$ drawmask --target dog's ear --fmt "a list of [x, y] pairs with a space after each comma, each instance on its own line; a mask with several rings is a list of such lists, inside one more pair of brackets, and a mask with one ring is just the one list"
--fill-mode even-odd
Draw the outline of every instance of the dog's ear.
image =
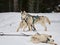
[[22, 15], [22, 10], [21, 13]]
[[26, 16], [27, 12], [26, 11], [23, 12]]
[[26, 13], [26, 11], [23, 12]]
[[26, 11], [23, 12], [26, 13]]

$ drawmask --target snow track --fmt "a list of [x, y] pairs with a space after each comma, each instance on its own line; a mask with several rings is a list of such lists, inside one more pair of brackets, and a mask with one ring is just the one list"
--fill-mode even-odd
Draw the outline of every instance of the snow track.
[[[36, 33], [36, 31], [32, 32], [34, 31], [30, 32], [32, 31], [28, 32], [30, 31], [27, 32], [23, 32], [20, 28], [20, 31], [18, 32], [16, 32], [17, 26], [18, 28], [19, 23], [21, 20], [21, 14], [18, 12], [8, 12], [6, 13], [0, 13], [0, 32], [4, 32], [4, 34], [19, 34], [24, 33], [25, 34], [32, 35]], [[59, 42], [60, 38], [60, 13], [29, 13], [32, 15], [37, 15], [42, 16], [40, 15], [47, 16], [51, 21], [51, 25], [49, 25], [47, 24], [48, 31], [44, 31], [44, 29], [40, 24], [36, 24], [37, 32], [39, 32], [41, 34], [49, 34], [53, 36], [53, 38], [58, 45], [60, 45], [60, 40]], [[0, 36], [0, 45], [52, 45], [50, 44], [42, 43], [36, 44], [34, 44], [30, 41], [30, 37], [32, 36], [25, 37], [27, 36]]]

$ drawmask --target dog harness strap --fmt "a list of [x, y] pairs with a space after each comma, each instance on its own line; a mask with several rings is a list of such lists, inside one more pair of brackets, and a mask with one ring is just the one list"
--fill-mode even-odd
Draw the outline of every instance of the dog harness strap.
[[49, 43], [47, 42], [51, 40], [49, 39], [48, 37], [46, 43]]
[[39, 18], [39, 16], [32, 16], [33, 20], [33, 25], [35, 21], [35, 20]]

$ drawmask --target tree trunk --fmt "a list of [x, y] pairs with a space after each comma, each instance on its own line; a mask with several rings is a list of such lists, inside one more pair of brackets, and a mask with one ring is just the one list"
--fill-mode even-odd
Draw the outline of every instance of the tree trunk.
[[19, 10], [18, 7], [18, 0], [14, 0], [14, 10], [15, 12]]
[[19, 0], [18, 3], [19, 1], [19, 11], [22, 11], [22, 6], [23, 0]]
[[29, 12], [34, 12], [34, 1], [36, 0], [29, 0], [28, 3], [28, 8]]
[[9, 11], [11, 11], [11, 0], [9, 0]]
[[36, 10], [35, 10], [38, 14], [39, 10], [39, 4], [40, 4], [39, 0], [37, 0], [36, 3]]

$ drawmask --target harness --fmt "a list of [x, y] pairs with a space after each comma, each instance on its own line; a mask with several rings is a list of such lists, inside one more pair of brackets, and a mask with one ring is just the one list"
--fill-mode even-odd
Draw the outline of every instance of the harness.
[[21, 18], [22, 20], [26, 20], [25, 21], [28, 25], [27, 21], [29, 17], [32, 17], [33, 23], [34, 25], [35, 20], [39, 18], [38, 14], [37, 16], [32, 16], [28, 14], [27, 13], [27, 17], [24, 19]]
[[48, 37], [46, 43], [49, 43], [47, 42], [51, 40], [49, 39]]
[[38, 14], [37, 16], [33, 16], [28, 14], [26, 19], [27, 21], [29, 17], [32, 17], [33, 21], [33, 25], [35, 21], [35, 20], [39, 18]]
[[25, 21], [27, 24], [28, 26], [27, 20], [29, 19], [27, 17], [23, 19], [22, 18], [21, 16], [22, 21], [23, 20], [25, 20]]
[[33, 20], [33, 24], [35, 21], [35, 20], [39, 18], [38, 14], [37, 16], [32, 16]]

